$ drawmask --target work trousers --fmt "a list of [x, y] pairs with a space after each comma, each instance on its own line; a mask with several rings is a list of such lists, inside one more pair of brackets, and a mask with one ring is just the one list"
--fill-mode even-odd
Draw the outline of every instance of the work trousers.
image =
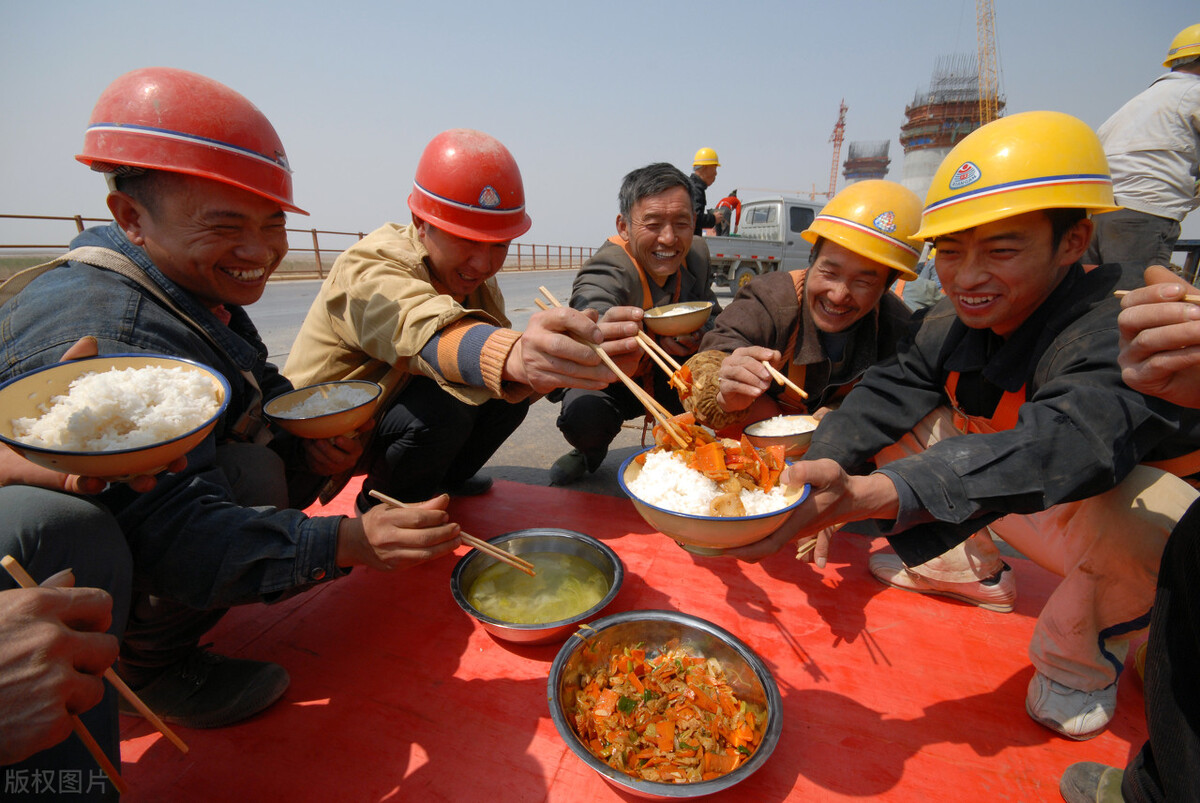
[[[0, 526], [0, 556], [12, 555], [39, 584], [63, 569], [72, 569], [76, 586], [106, 589], [113, 599], [112, 624], [107, 632], [121, 639], [129, 610], [133, 566], [129, 549], [117, 522], [103, 506], [87, 498], [33, 487], [9, 486], [0, 488], [0, 509], [4, 514]], [[0, 798], [18, 801], [51, 800], [116, 800], [118, 795], [77, 736], [71, 733], [66, 740], [19, 763], [0, 767]], [[117, 696], [114, 687], [106, 683], [103, 701], [80, 716], [82, 721], [115, 765], [120, 766]], [[77, 776], [82, 792], [65, 794], [63, 784]], [[0, 572], [0, 591], [18, 587], [6, 572]], [[22, 734], [5, 734], [5, 738], [20, 740]]]
[[1145, 669], [1145, 699], [1149, 740], [1127, 768], [1122, 787], [1123, 798], [1134, 803], [1186, 802], [1197, 803], [1200, 799], [1200, 675], [1200, 556], [1200, 503], [1192, 505], [1171, 534], [1163, 554], [1151, 622]]
[[[1130, 639], [1146, 629], [1154, 598], [1158, 567], [1167, 537], [1197, 496], [1196, 490], [1175, 475], [1139, 465], [1115, 489], [1080, 501], [1060, 504], [1038, 513], [1008, 515], [990, 524], [990, 531], [1037, 564], [1063, 578], [1040, 612], [1028, 652], [1032, 663], [1044, 676], [1076, 690], [1095, 691], [1113, 684], [1121, 672]], [[949, 582], [979, 582], [1002, 569], [1002, 558], [986, 527], [959, 546], [924, 564], [908, 568], [918, 574]], [[880, 466], [959, 434], [949, 408], [939, 408], [894, 446], [886, 448], [876, 459]]]
[[[623, 422], [646, 415], [646, 409], [636, 396], [623, 383], [615, 382], [601, 390], [570, 389], [565, 392], [556, 424], [569, 444], [584, 455], [588, 470], [594, 472], [599, 468], [607, 454], [609, 446], [619, 432]], [[682, 414], [683, 408], [676, 392], [668, 385], [668, 378], [663, 372], [655, 371], [654, 376], [653, 396], [672, 414]], [[640, 376], [633, 381], [641, 381]]]
[[491, 399], [477, 406], [454, 398], [433, 380], [423, 376], [413, 376], [376, 425], [368, 462], [369, 468], [356, 504], [364, 511], [378, 502], [367, 493], [374, 489], [406, 503], [425, 500], [474, 476], [524, 420], [529, 408], [529, 401], [512, 403], [501, 399]]

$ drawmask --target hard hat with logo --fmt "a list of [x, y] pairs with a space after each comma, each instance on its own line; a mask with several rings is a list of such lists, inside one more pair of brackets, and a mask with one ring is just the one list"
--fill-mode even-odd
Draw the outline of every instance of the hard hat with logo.
[[426, 147], [419, 161], [408, 205], [413, 215], [453, 235], [477, 242], [507, 242], [525, 233], [533, 225], [525, 209], [525, 199], [521, 175], [513, 156], [498, 140], [484, 133], [468, 129], [451, 129], [438, 134]]
[[291, 172], [283, 146], [273, 126], [256, 106], [234, 90], [205, 76], [173, 68], [154, 67], [135, 70], [118, 77], [103, 92], [94, 106], [78, 160], [99, 172], [114, 173], [130, 168], [154, 169], [202, 177], [235, 186], [279, 203], [287, 211], [308, 214], [293, 204]]
[[1097, 135], [1083, 121], [1062, 112], [1031, 111], [1000, 118], [972, 132], [953, 148], [936, 171], [927, 195], [921, 227], [913, 236], [924, 240], [1037, 210], [1060, 208], [1079, 208], [1095, 213], [1113, 211], [1119, 208], [1114, 202], [1112, 183], [1104, 151]]
[[855, 253], [900, 272], [905, 279], [914, 279], [917, 275], [914, 269], [921, 253], [922, 243], [913, 237], [921, 219], [921, 201], [915, 193], [900, 184], [885, 180], [864, 180], [849, 185], [828, 202], [801, 236], [810, 243], [816, 243], [819, 237], [833, 241]]
[[1177, 61], [1193, 58], [1200, 55], [1200, 24], [1194, 24], [1183, 29], [1173, 39], [1169, 47], [1166, 58], [1163, 63], [1164, 67], [1171, 68]]
[[693, 166], [703, 166], [707, 165], [720, 166], [717, 155], [714, 149], [706, 147], [702, 147], [696, 152], [693, 161]]

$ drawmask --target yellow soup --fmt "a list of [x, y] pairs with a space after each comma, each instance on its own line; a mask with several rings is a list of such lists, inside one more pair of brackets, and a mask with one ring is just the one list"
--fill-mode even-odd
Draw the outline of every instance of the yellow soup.
[[475, 608], [487, 616], [503, 621], [518, 624], [541, 624], [569, 619], [589, 609], [601, 601], [608, 592], [609, 584], [602, 571], [583, 558], [563, 553], [544, 552], [520, 555], [535, 566], [536, 576], [532, 577], [504, 563], [497, 563], [482, 571], [469, 590], [467, 600]]

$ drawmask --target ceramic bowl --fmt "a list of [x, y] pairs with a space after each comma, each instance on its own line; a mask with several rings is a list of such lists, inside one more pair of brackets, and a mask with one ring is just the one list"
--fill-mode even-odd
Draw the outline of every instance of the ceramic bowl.
[[[374, 414], [382, 392], [381, 386], [374, 382], [359, 380], [347, 380], [317, 384], [294, 390], [274, 398], [264, 406], [264, 413], [285, 430], [301, 438], [322, 439], [351, 434]], [[314, 416], [298, 417], [288, 412], [316, 395], [326, 396], [343, 388], [368, 391], [370, 398], [355, 405]]]
[[653, 333], [665, 336], [680, 336], [693, 333], [704, 325], [712, 311], [712, 302], [692, 301], [658, 306], [645, 311], [643, 319], [645, 326]]
[[[761, 448], [780, 444], [785, 447], [785, 458], [796, 459], [804, 455], [808, 449], [815, 431], [817, 422], [809, 415], [786, 415], [753, 423], [743, 428], [743, 433], [752, 444]], [[780, 419], [790, 422], [794, 420], [798, 430], [789, 434], [775, 435], [759, 434], [768, 421], [774, 422]]]

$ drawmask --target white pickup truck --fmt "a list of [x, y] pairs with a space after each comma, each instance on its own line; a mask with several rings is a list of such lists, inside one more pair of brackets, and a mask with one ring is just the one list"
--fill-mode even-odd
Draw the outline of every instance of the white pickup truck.
[[776, 270], [790, 271], [807, 267], [811, 245], [799, 235], [810, 225], [825, 202], [812, 201], [793, 196], [779, 196], [743, 202], [740, 222], [734, 234], [727, 236], [704, 236], [709, 248], [715, 283], [721, 286], [732, 286], [735, 292], [756, 275]]

